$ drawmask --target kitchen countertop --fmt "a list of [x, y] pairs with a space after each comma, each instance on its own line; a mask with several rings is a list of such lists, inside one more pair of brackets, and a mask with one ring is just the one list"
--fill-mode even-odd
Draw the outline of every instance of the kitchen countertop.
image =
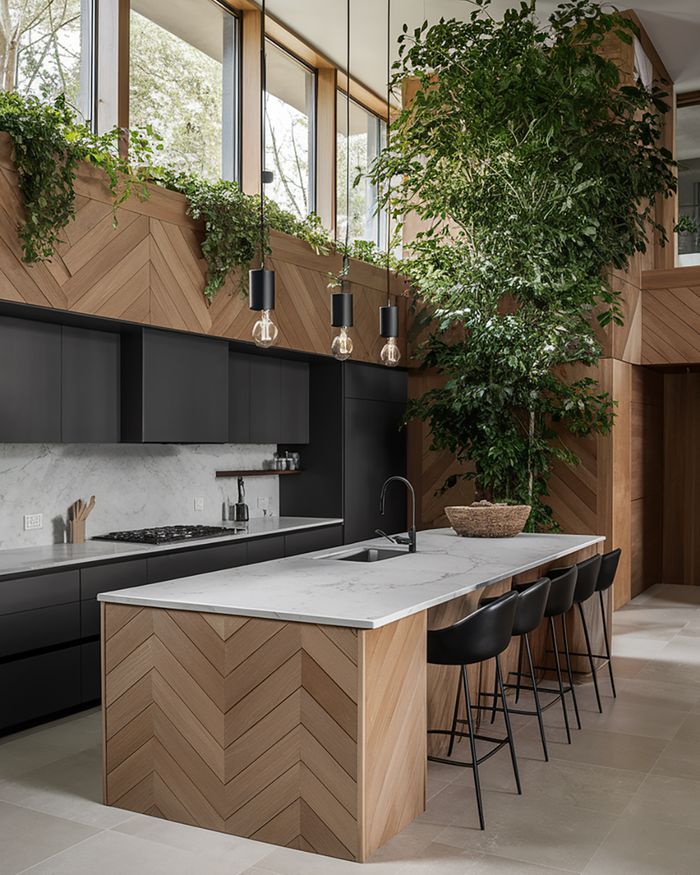
[[[83, 544], [61, 544], [0, 550], [0, 577], [36, 572], [49, 571], [56, 568], [149, 555], [162, 552], [170, 552], [178, 550], [288, 533], [300, 530], [343, 524], [342, 518], [280, 517], [276, 518], [256, 518], [249, 522], [247, 532], [215, 537], [183, 541], [157, 545], [93, 540], [89, 540]], [[225, 526], [241, 524], [217, 522], [211, 525]]]
[[459, 538], [450, 528], [418, 532], [418, 552], [372, 563], [339, 561], [333, 557], [365, 545], [390, 546], [383, 538], [352, 545], [231, 569], [102, 594], [98, 596], [100, 601], [149, 607], [257, 617], [362, 628], [376, 628], [602, 542], [605, 537], [593, 535], [524, 534], [508, 539]]

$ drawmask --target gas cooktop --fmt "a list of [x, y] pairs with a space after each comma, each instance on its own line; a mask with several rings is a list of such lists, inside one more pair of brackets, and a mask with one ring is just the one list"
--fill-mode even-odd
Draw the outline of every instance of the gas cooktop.
[[95, 536], [93, 540], [103, 540], [151, 544], [157, 545], [166, 543], [218, 537], [229, 536], [246, 531], [244, 527], [236, 526], [224, 527], [197, 525], [190, 526], [182, 525], [155, 527], [138, 530], [111, 532], [100, 536]]

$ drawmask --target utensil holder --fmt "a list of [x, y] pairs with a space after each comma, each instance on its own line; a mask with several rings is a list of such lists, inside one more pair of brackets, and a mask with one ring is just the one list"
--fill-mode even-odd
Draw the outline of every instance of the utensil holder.
[[69, 520], [68, 528], [69, 534], [69, 543], [76, 544], [81, 544], [85, 543], [85, 520]]

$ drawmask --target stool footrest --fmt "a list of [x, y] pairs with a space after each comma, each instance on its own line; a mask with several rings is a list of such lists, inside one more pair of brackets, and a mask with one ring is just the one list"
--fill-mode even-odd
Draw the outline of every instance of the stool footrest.
[[[474, 734], [473, 739], [493, 743], [495, 746], [481, 757], [477, 758], [476, 764], [480, 765], [508, 744], [508, 738], [499, 739], [479, 734]], [[429, 755], [428, 760], [433, 762], [437, 762], [471, 768], [475, 767], [472, 761], [461, 761], [455, 760], [445, 757], [440, 757]], [[469, 733], [462, 732], [455, 730], [456, 731], [436, 729], [438, 730], [428, 730], [428, 735], [435, 734], [450, 736], [454, 736], [458, 738], [470, 738]], [[467, 723], [463, 720], [458, 720], [457, 723]]]

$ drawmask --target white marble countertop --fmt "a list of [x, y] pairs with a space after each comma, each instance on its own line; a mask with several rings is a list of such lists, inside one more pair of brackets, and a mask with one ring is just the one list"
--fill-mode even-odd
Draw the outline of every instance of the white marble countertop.
[[[342, 518], [279, 517], [275, 518], [257, 518], [250, 521], [246, 532], [233, 533], [229, 536], [221, 536], [156, 545], [96, 540], [89, 540], [83, 544], [61, 544], [0, 550], [0, 577], [17, 575], [32, 572], [49, 571], [54, 568], [149, 555], [155, 553], [172, 551], [288, 533], [294, 531], [343, 524]], [[242, 524], [216, 522], [211, 525], [226, 527]]]
[[418, 552], [372, 563], [340, 561], [336, 557], [365, 545], [390, 546], [386, 540], [379, 539], [254, 565], [100, 594], [99, 601], [163, 608], [267, 618], [364, 628], [376, 628], [496, 582], [556, 560], [605, 540], [602, 536], [584, 535], [523, 534], [509, 539], [480, 539], [459, 537], [450, 528], [418, 532]]

